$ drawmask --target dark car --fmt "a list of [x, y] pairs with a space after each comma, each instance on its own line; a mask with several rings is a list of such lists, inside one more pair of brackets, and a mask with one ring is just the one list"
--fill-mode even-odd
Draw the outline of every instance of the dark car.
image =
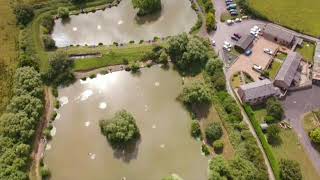
[[234, 11], [229, 13], [232, 15], [230, 16], [237, 16], [238, 14], [238, 12]]
[[233, 35], [238, 38], [240, 39], [241, 37], [241, 35], [237, 33], [234, 33]]
[[239, 40], [237, 37], [233, 36], [232, 35], [231, 39], [237, 41]]

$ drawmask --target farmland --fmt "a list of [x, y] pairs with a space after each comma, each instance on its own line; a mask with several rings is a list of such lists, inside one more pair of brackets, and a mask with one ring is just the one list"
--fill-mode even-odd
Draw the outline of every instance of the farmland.
[[279, 24], [312, 36], [319, 37], [320, 35], [320, 23], [318, 23], [320, 16], [319, 10], [320, 6], [320, 1], [316, 0], [280, 0], [282, 1], [276, 0], [263, 0], [265, 1], [257, 0], [247, 0], [250, 7], [251, 8], [269, 20]]

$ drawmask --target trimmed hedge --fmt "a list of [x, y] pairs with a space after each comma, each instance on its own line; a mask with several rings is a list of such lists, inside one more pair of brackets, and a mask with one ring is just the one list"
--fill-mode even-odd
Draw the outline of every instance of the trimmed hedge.
[[272, 169], [277, 180], [280, 180], [280, 170], [278, 162], [275, 157], [270, 146], [267, 141], [267, 140], [264, 135], [264, 133], [263, 133], [259, 123], [256, 119], [253, 111], [250, 105], [245, 104], [243, 107], [250, 120], [253, 127], [263, 147], [269, 161]]

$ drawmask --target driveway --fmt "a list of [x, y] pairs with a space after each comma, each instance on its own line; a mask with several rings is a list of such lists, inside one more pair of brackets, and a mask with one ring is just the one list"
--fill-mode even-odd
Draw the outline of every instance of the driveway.
[[284, 105], [286, 119], [288, 119], [292, 125], [293, 129], [297, 134], [300, 142], [303, 146], [319, 175], [320, 173], [320, 155], [318, 151], [313, 147], [307, 134], [304, 130], [303, 125], [303, 118], [304, 114], [310, 111], [315, 109], [320, 108], [320, 87], [314, 86], [310, 89], [302, 90], [295, 92], [290, 93], [283, 102], [283, 107]]

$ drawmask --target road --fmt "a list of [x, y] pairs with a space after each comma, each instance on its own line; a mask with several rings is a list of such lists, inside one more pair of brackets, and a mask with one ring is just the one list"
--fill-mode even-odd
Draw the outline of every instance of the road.
[[[265, 22], [254, 20], [246, 20], [240, 23], [235, 24], [231, 26], [227, 25], [224, 23], [220, 22], [220, 18], [221, 14], [225, 11], [226, 8], [224, 0], [216, 0], [213, 2], [215, 7], [216, 12], [217, 30], [209, 35], [211, 39], [216, 41], [216, 44], [215, 49], [218, 53], [221, 59], [224, 59], [222, 51], [223, 44], [226, 40], [230, 42], [233, 42], [230, 37], [235, 33], [241, 33], [239, 34], [249, 33], [251, 28], [255, 25], [261, 26], [261, 27], [265, 25]], [[240, 106], [244, 121], [249, 125], [249, 128], [251, 132], [254, 136], [255, 137], [259, 147], [260, 148], [264, 158], [270, 180], [274, 180], [275, 178], [272, 169], [259, 139], [257, 136], [255, 131], [251, 124], [249, 119], [247, 115], [244, 111], [241, 105], [239, 105], [239, 108]], [[236, 99], [235, 95], [230, 85], [230, 78], [226, 76], [227, 80], [227, 89], [230, 94]], [[225, 70], [225, 74], [228, 74], [226, 68]]]

